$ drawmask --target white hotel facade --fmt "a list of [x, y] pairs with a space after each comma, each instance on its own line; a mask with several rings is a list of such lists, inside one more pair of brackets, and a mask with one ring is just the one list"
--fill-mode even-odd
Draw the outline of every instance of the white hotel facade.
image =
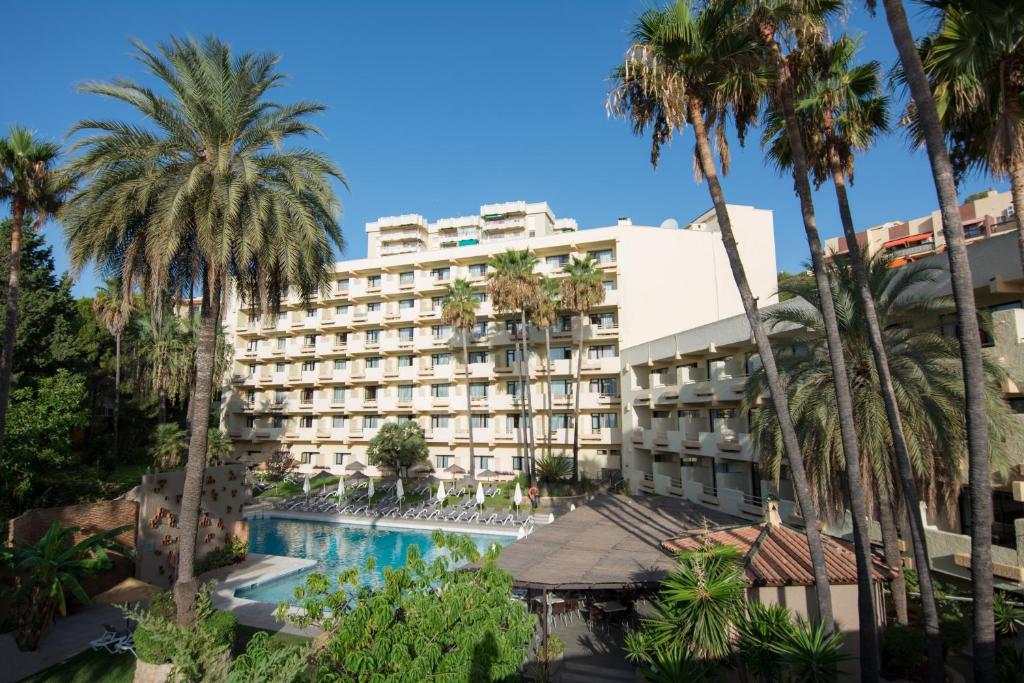
[[[622, 395], [623, 349], [740, 314], [742, 310], [713, 213], [706, 213], [682, 228], [638, 226], [623, 218], [612, 226], [578, 230], [574, 220], [556, 218], [547, 203], [513, 202], [480, 206], [479, 214], [431, 221], [416, 213], [382, 218], [367, 224], [368, 258], [337, 262], [330, 290], [307, 302], [287, 298], [277, 316], [261, 316], [231, 296], [225, 312], [225, 329], [233, 348], [229, 385], [221, 404], [222, 421], [241, 459], [257, 462], [284, 450], [301, 463], [300, 471], [339, 473], [356, 461], [367, 465], [366, 447], [384, 421], [415, 420], [425, 429], [432, 463], [439, 473], [454, 463], [469, 470], [468, 427], [472, 419], [478, 469], [515, 473], [526, 466], [519, 437], [518, 366], [514, 349], [517, 321], [494, 311], [485, 291], [488, 260], [508, 248], [528, 249], [539, 258], [538, 272], [557, 278], [571, 256], [593, 255], [602, 269], [605, 299], [582, 328], [566, 313], [551, 331], [552, 356], [545, 358], [543, 332], [529, 329], [529, 369], [538, 453], [544, 451], [546, 368], [551, 365], [554, 414], [550, 439], [556, 454], [571, 451], [574, 373], [580, 333], [583, 337], [580, 440], [582, 469], [591, 476], [622, 467], [623, 427]], [[751, 287], [763, 306], [774, 302], [777, 287], [772, 212], [745, 206], [729, 206]], [[470, 281], [480, 296], [477, 324], [469, 342], [472, 414], [467, 411], [460, 338], [439, 318], [445, 287], [459, 277]]]

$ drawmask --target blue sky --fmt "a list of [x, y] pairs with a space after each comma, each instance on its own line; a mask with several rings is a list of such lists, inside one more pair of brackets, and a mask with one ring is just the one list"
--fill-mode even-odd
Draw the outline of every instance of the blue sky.
[[[655, 173], [648, 163], [648, 141], [633, 136], [625, 122], [607, 119], [604, 108], [608, 72], [621, 57], [632, 20], [649, 3], [644, 0], [521, 0], [517, 2], [301, 2], [69, 2], [53, 1], [9, 4], [4, 11], [7, 67], [0, 72], [0, 128], [19, 122], [47, 138], [62, 140], [71, 125], [81, 118], [132, 117], [125, 107], [74, 92], [80, 81], [124, 76], [152, 83], [133, 59], [130, 38], [153, 44], [172, 34], [217, 35], [238, 49], [280, 53], [282, 71], [290, 75], [289, 85], [273, 94], [278, 100], [317, 99], [330, 107], [317, 121], [327, 137], [313, 144], [330, 155], [346, 173], [352, 190], [342, 193], [347, 258], [366, 256], [364, 223], [379, 216], [415, 212], [433, 218], [474, 213], [480, 204], [513, 200], [548, 201], [558, 216], [575, 217], [582, 228], [612, 224], [618, 216], [630, 216], [635, 223], [656, 224], [671, 216], [684, 223], [710, 206], [706, 188], [693, 182], [690, 138], [677, 138]], [[924, 153], [910, 153], [902, 136], [893, 134], [858, 162], [852, 197], [857, 228], [928, 213], [936, 204]], [[774, 209], [779, 268], [794, 270], [808, 257], [792, 180], [779, 178], [764, 164], [754, 135], [745, 150], [734, 149], [733, 171], [724, 182], [728, 201]], [[849, 32], [864, 35], [864, 59], [875, 58], [890, 66], [896, 58], [882, 17], [869, 18], [858, 3], [844, 25]], [[825, 237], [841, 233], [830, 186], [818, 194], [818, 220]], [[60, 225], [45, 228], [60, 269], [67, 267]], [[961, 196], [989, 186], [1006, 186], [977, 176], [961, 186]], [[81, 274], [75, 294], [89, 295], [97, 277], [90, 271]], [[911, 7], [918, 35], [927, 22]]]

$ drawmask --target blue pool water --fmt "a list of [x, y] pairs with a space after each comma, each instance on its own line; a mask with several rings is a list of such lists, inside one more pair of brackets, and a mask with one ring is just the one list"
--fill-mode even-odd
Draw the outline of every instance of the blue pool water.
[[[250, 520], [249, 550], [254, 553], [315, 559], [318, 564], [310, 571], [316, 571], [335, 579], [341, 571], [354, 567], [362, 567], [368, 557], [375, 556], [377, 565], [370, 581], [381, 581], [383, 567], [404, 566], [407, 551], [412, 544], [418, 546], [421, 555], [429, 560], [444, 552], [433, 545], [430, 531], [398, 529], [378, 529], [340, 524], [276, 518], [257, 518]], [[307, 571], [236, 592], [238, 597], [269, 603], [293, 602], [293, 588], [304, 583]], [[472, 534], [463, 534], [470, 537], [482, 553], [494, 543], [504, 546], [514, 541], [515, 537]]]

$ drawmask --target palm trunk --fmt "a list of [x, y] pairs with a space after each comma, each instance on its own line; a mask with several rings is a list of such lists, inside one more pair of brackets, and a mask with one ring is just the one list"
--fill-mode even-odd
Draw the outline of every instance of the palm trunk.
[[119, 332], [115, 337], [115, 389], [114, 404], [113, 427], [113, 463], [116, 465], [119, 461], [119, 434], [120, 390], [120, 366], [121, 344], [121, 333]]
[[552, 456], [552, 414], [553, 404], [551, 363], [550, 326], [545, 328], [545, 350], [546, 388], [547, 392], [546, 397], [546, 403], [547, 423], [545, 433], [545, 441], [548, 458]]
[[5, 313], [3, 347], [0, 357], [0, 454], [3, 453], [4, 440], [6, 428], [6, 418], [9, 404], [19, 308], [18, 301], [20, 285], [20, 261], [25, 210], [23, 202], [16, 198], [12, 203], [12, 223], [8, 286]]
[[523, 370], [525, 357], [522, 353], [518, 337], [514, 342], [514, 356], [519, 358], [517, 363], [519, 382], [519, 392], [520, 424], [519, 428], [522, 447], [522, 452], [526, 462], [529, 484], [534, 485], [536, 478], [536, 472], [529, 448], [528, 430], [527, 426], [528, 414], [526, 396], [528, 389], [528, 384]]
[[789, 464], [795, 492], [805, 524], [806, 535], [815, 579], [815, 589], [819, 620], [830, 633], [834, 628], [834, 624], [830, 586], [818, 518], [807, 477], [799, 442], [790, 415], [787, 396], [779, 375], [769, 337], [766, 333], [740, 257], [725, 199], [717, 174], [703, 119], [703, 104], [697, 97], [689, 100], [690, 119], [694, 129], [699, 163], [714, 205], [716, 217], [735, 282], [761, 359], [774, 409], [777, 417], [787, 460]]
[[861, 681], [878, 681], [880, 658], [873, 592], [872, 567], [868, 514], [861, 476], [860, 450], [855, 425], [852, 396], [830, 282], [825, 269], [824, 256], [817, 227], [809, 178], [809, 166], [795, 110], [795, 97], [787, 63], [772, 31], [765, 31], [778, 83], [778, 93], [782, 106], [786, 133], [791, 152], [796, 190], [799, 197], [803, 222], [810, 252], [832, 372], [849, 495], [857, 566], [861, 672]]
[[[929, 682], [940, 683], [946, 679], [942, 644], [924, 527], [920, 515], [920, 498], [907, 446], [894, 385], [875, 305], [865, 267], [864, 258], [857, 240], [844, 178], [836, 151], [832, 150], [830, 154], [831, 173], [839, 207], [840, 216], [863, 309], [872, 353], [892, 438], [896, 469], [903, 499], [910, 512], [910, 536], [915, 566], [918, 572], [929, 663]], [[901, 591], [905, 611], [905, 583], [901, 571], [900, 580], [904, 587]], [[897, 589], [894, 583], [893, 592], [895, 597]]]
[[218, 276], [208, 274], [204, 282], [203, 300], [201, 306], [196, 359], [196, 380], [192, 396], [192, 433], [189, 443], [180, 513], [180, 534], [178, 544], [178, 575], [173, 589], [177, 609], [177, 620], [180, 625], [188, 625], [193, 621], [197, 585], [194, 573], [199, 513], [205, 470], [215, 348], [220, 305], [220, 281]]
[[1024, 272], [1024, 153], [1016, 152], [1009, 166], [1009, 174], [1011, 189], [1011, 194], [1014, 207], [1014, 215], [1016, 220], [1018, 245], [1021, 258], [1022, 272]]
[[524, 387], [525, 391], [525, 401], [527, 417], [526, 428], [526, 433], [529, 449], [531, 466], [535, 475], [536, 461], [534, 439], [534, 431], [532, 405], [532, 393], [530, 383], [530, 371], [528, 337], [528, 332], [526, 314], [525, 309], [520, 312], [522, 326], [521, 331], [523, 354], [523, 372], [525, 383]]
[[580, 391], [582, 367], [582, 360], [584, 349], [584, 315], [581, 311], [579, 314], [579, 339], [577, 361], [577, 365], [575, 375], [574, 418], [573, 433], [573, 484], [579, 483], [579, 470], [578, 466], [579, 456], [579, 432], [580, 410]]
[[158, 391], [158, 424], [162, 424], [166, 422], [167, 416], [167, 399], [166, 390], [161, 387]]
[[470, 394], [470, 372], [468, 358], [467, 330], [462, 330], [462, 337], [464, 374], [466, 389], [466, 397], [467, 413], [469, 422], [468, 427], [469, 448], [470, 456], [470, 464], [469, 473], [471, 478], [475, 477], [475, 461], [474, 440], [472, 418], [472, 406]]
[[[995, 632], [993, 608], [993, 568], [991, 552], [991, 534], [993, 519], [985, 382], [978, 321], [971, 272], [958, 205], [955, 180], [933, 96], [901, 0], [884, 0], [886, 16], [922, 129], [939, 200], [950, 270], [950, 283], [956, 307], [958, 339], [964, 376], [971, 515], [971, 563], [974, 631], [973, 664], [975, 681], [987, 681], [995, 678]], [[912, 507], [909, 512], [912, 519], [920, 513]]]
[[891, 592], [898, 623], [905, 625], [909, 623], [906, 588], [906, 583], [902, 567], [902, 558], [899, 546], [899, 538], [898, 529], [894, 513], [892, 497], [888, 488], [884, 482], [876, 480], [879, 513], [878, 520], [881, 531], [884, 558], [888, 565], [899, 572], [890, 585]]

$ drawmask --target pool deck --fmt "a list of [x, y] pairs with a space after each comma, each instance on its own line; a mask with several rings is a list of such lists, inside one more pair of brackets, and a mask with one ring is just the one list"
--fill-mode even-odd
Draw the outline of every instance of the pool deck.
[[496, 527], [479, 524], [465, 524], [431, 520], [374, 517], [282, 510], [278, 510], [268, 506], [246, 507], [245, 515], [247, 519], [264, 517], [344, 524], [348, 525], [384, 529], [399, 529], [427, 531], [438, 529], [445, 531], [502, 537], [516, 538], [520, 527]]

